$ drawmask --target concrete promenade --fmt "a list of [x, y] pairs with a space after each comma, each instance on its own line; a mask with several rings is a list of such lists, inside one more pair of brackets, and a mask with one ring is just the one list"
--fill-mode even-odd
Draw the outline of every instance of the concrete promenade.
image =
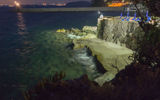
[[79, 11], [77, 12], [82, 11], [122, 11], [123, 7], [113, 7], [115, 8], [111, 7], [82, 7], [84, 8], [80, 7], [78, 8], [20, 8], [15, 10], [15, 11], [20, 12], [74, 12]]

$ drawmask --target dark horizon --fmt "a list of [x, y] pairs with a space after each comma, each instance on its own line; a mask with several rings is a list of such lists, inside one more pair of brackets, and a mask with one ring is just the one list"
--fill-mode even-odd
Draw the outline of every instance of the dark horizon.
[[31, 1], [27, 0], [13, 0], [14, 1], [9, 0], [0, 0], [0, 4], [12, 4], [13, 6], [14, 2], [15, 1], [17, 1], [21, 3], [23, 5], [36, 5], [44, 3], [44, 2], [49, 4], [58, 3], [66, 3], [73, 2], [82, 1], [86, 1], [90, 2], [92, 0], [29, 0]]

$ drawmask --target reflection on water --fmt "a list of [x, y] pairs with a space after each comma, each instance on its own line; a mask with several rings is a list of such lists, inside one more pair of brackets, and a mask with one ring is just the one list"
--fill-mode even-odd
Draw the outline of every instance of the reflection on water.
[[[28, 41], [26, 36], [24, 35], [28, 34], [27, 28], [25, 22], [23, 15], [23, 13], [19, 12], [18, 11], [17, 16], [18, 22], [17, 23], [18, 29], [17, 30], [19, 35], [23, 35], [23, 37], [21, 38], [24, 45], [27, 45], [31, 42], [29, 41]], [[30, 48], [32, 47], [28, 47], [28, 46], [20, 50], [18, 49], [15, 50], [19, 52], [20, 52], [21, 55], [23, 55], [30, 52]]]
[[17, 13], [18, 23], [17, 22], [18, 30], [18, 34], [23, 35], [27, 33], [27, 29], [25, 23], [24, 16], [23, 18], [23, 13], [19, 12]]
[[[10, 33], [12, 33], [12, 34], [7, 36], [5, 39], [6, 39], [9, 44], [8, 47], [5, 48], [7, 52], [3, 57], [3, 61], [7, 61], [2, 65], [6, 66], [2, 73], [2, 69], [1, 67], [0, 74], [0, 75], [4, 77], [0, 77], [0, 86], [3, 86], [3, 89], [0, 88], [0, 94], [3, 95], [4, 93], [4, 99], [0, 99], [1, 100], [23, 100], [22, 92], [23, 92], [28, 88], [29, 88], [33, 86], [38, 83], [37, 82], [43, 78], [48, 78], [48, 77], [53, 75], [57, 72], [61, 72], [62, 71], [66, 73], [66, 75], [65, 79], [72, 79], [77, 78], [83, 75], [84, 74], [88, 74], [91, 79], [93, 75], [97, 75], [97, 72], [95, 71], [95, 67], [92, 61], [92, 57], [87, 57], [87, 56], [85, 52], [86, 51], [78, 53], [83, 55], [79, 57], [79, 59], [74, 57], [74, 51], [67, 48], [65, 47], [70, 44], [68, 43], [68, 39], [65, 35], [61, 34], [57, 34], [55, 28], [56, 30], [57, 26], [63, 25], [61, 27], [68, 25], [68, 22], [70, 26], [75, 25], [75, 27], [79, 25], [84, 25], [84, 23], [79, 24], [80, 22], [84, 22], [85, 19], [82, 16], [84, 16], [84, 14], [80, 14], [81, 16], [79, 18], [83, 18], [79, 21], [78, 22], [76, 16], [75, 18], [72, 22], [72, 24], [70, 20], [73, 15], [78, 15], [79, 17], [79, 13], [73, 14], [74, 13], [68, 14], [64, 13], [63, 16], [59, 17], [59, 13], [58, 12], [56, 16], [54, 13], [51, 17], [45, 17], [49, 15], [51, 15], [46, 13], [41, 15], [41, 16], [45, 16], [41, 18], [39, 15], [34, 16], [22, 13], [16, 13], [16, 16], [17, 22], [14, 22], [15, 26], [14, 29], [16, 28], [18, 29]], [[68, 18], [67, 22], [63, 21], [65, 15], [65, 19]], [[40, 22], [42, 23], [38, 23], [39, 21], [40, 20], [44, 20]], [[47, 27], [52, 26], [51, 29]], [[16, 33], [17, 31], [17, 34], [13, 34], [14, 33]], [[13, 41], [9, 41], [7, 40], [12, 40]], [[42, 19], [47, 18], [45, 20]], [[15, 37], [11, 36], [14, 35]], [[31, 25], [34, 24], [33, 26]], [[48, 28], [43, 28], [46, 27]], [[77, 61], [80, 60], [82, 61]]]

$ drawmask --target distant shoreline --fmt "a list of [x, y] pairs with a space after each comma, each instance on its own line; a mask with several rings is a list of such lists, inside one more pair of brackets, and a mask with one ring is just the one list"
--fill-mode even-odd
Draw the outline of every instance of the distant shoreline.
[[73, 8], [19, 8], [18, 10], [18, 8], [13, 11], [20, 12], [69, 12], [84, 11], [122, 11], [123, 9], [123, 7], [113, 7], [115, 8], [111, 7], [77, 7]]

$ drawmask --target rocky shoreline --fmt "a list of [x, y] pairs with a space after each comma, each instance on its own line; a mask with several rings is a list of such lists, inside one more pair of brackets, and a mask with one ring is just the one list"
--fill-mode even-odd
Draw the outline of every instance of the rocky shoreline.
[[[95, 34], [89, 33], [81, 36], [77, 34], [69, 33], [73, 31], [70, 31], [63, 29], [63, 33], [70, 38], [72, 42], [71, 47], [76, 50], [87, 49], [88, 54], [95, 57], [95, 62], [98, 62], [98, 66], [105, 68], [105, 73], [97, 78], [93, 81], [89, 80], [87, 74], [77, 79], [69, 80], [62, 80], [66, 76], [62, 73], [58, 74], [57, 72], [52, 78], [41, 81], [35, 88], [30, 90], [25, 93], [25, 99], [30, 100], [33, 98], [37, 100], [45, 98], [64, 99], [64, 100], [68, 99], [89, 100], [133, 100], [131, 99], [138, 100], [160, 100], [159, 93], [160, 93], [160, 89], [159, 85], [160, 81], [160, 67], [159, 69], [160, 63], [160, 50], [159, 43], [160, 39], [153, 37], [155, 36], [159, 37], [159, 29], [154, 27], [148, 28], [154, 31], [149, 33], [153, 36], [149, 36], [149, 39], [145, 40], [146, 37], [142, 37], [144, 41], [139, 41], [143, 35], [144, 31], [140, 31], [140, 27], [134, 22], [118, 21], [121, 19], [115, 18], [102, 18], [98, 23], [98, 32]], [[135, 51], [138, 55], [134, 54], [134, 49], [139, 46], [138, 42], [143, 42], [139, 45], [142, 47], [136, 48], [141, 50], [141, 52]], [[86, 53], [85, 52], [85, 56], [77, 56], [84, 59], [84, 63], [88, 64]], [[85, 31], [79, 30], [79, 34]], [[151, 39], [157, 40], [155, 44], [152, 43], [155, 42]], [[127, 48], [127, 44], [128, 45], [132, 46]], [[121, 27], [125, 27], [123, 31]], [[136, 44], [133, 47], [132, 43]], [[111, 22], [111, 27], [109, 26]], [[138, 59], [137, 55], [140, 57]], [[138, 29], [138, 31], [134, 31]]]
[[83, 48], [87, 48], [90, 53], [94, 58], [94, 60], [96, 64], [97, 70], [98, 68], [100, 72], [105, 73], [94, 79], [101, 87], [106, 81], [111, 81], [115, 76], [118, 72], [125, 68], [125, 66], [131, 63], [133, 61], [127, 58], [133, 54], [133, 51], [125, 47], [122, 47], [116, 44], [109, 42], [107, 42], [103, 40], [97, 38], [97, 28], [95, 25], [94, 27], [88, 26], [84, 26], [83, 29], [75, 29], [73, 28], [69, 30], [62, 29], [58, 29], [57, 32], [60, 33], [66, 34], [68, 38], [72, 40], [73, 42], [72, 46], [74, 50], [82, 49]]

